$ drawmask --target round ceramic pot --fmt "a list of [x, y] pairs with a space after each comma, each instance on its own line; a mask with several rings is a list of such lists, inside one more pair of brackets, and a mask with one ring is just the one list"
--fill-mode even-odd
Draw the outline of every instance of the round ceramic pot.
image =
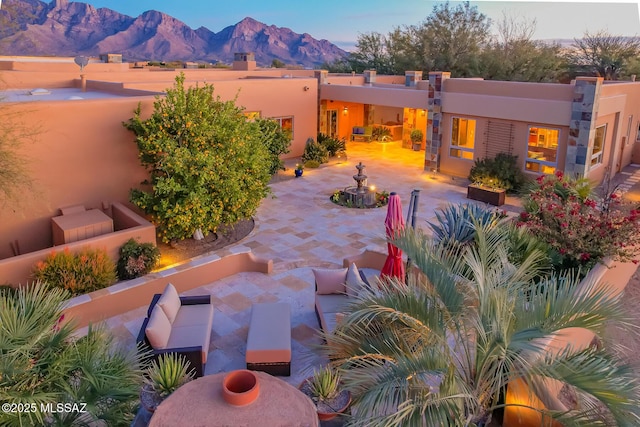
[[226, 375], [223, 381], [223, 398], [228, 404], [236, 406], [244, 406], [252, 403], [258, 398], [260, 389], [259, 384], [259, 379], [254, 372], [247, 370], [237, 370], [231, 372]]
[[302, 176], [303, 172], [303, 170], [295, 169], [294, 170], [295, 176], [298, 177]]

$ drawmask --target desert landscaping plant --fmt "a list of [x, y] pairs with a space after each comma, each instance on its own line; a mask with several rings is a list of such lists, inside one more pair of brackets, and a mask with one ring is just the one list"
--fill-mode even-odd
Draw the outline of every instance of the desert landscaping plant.
[[622, 308], [622, 297], [609, 288], [592, 280], [577, 286], [577, 276], [547, 276], [536, 282], [543, 254], [534, 249], [518, 263], [509, 261], [509, 229], [502, 226], [476, 227], [473, 244], [466, 245], [461, 253], [452, 251], [419, 231], [408, 228], [391, 242], [406, 253], [420, 271], [407, 282], [395, 279], [387, 281], [375, 289], [362, 292], [354, 303], [345, 309], [347, 314], [334, 334], [326, 337], [332, 345], [322, 347], [327, 357], [341, 367], [342, 382], [354, 397], [352, 425], [369, 426], [441, 425], [446, 426], [486, 426], [504, 406], [528, 404], [505, 400], [506, 390], [513, 381], [523, 381], [542, 398], [550, 396], [546, 381], [557, 380], [575, 395], [577, 403], [568, 410], [540, 410], [547, 419], [555, 418], [567, 425], [604, 425], [607, 419], [617, 420], [618, 425], [636, 425], [640, 419], [640, 389], [638, 379], [631, 369], [606, 348], [574, 347], [551, 351], [544, 345], [558, 332], [568, 327], [586, 328], [600, 338], [607, 322], [614, 320], [631, 328], [630, 317]]
[[320, 164], [328, 162], [329, 154], [325, 146], [315, 141], [310, 137], [306, 142], [305, 148], [301, 159], [305, 166], [311, 167], [305, 164], [310, 161], [315, 161]]
[[139, 158], [150, 174], [150, 179], [140, 188], [131, 190], [131, 201], [151, 217], [163, 242], [190, 237], [197, 231], [214, 231], [222, 224], [233, 224], [242, 219], [250, 218], [256, 211], [261, 201], [269, 192], [270, 169], [273, 164], [258, 123], [247, 120], [241, 108], [235, 105], [235, 101], [223, 101], [214, 95], [213, 84], [185, 88], [185, 78], [183, 74], [177, 76], [174, 86], [166, 90], [166, 97], [157, 97], [151, 117], [143, 121], [140, 106], [134, 113], [134, 117], [124, 124], [126, 128], [134, 132], [140, 153]]
[[522, 171], [516, 156], [505, 153], [498, 153], [495, 158], [476, 159], [474, 166], [471, 169], [468, 179], [475, 184], [491, 188], [498, 188], [513, 192], [521, 190], [527, 183], [527, 177]]
[[276, 173], [280, 170], [285, 170], [284, 164], [280, 157], [281, 155], [289, 152], [289, 148], [291, 144], [291, 136], [290, 132], [284, 131], [276, 120], [269, 119], [257, 119], [256, 121], [260, 129], [263, 140], [263, 143], [267, 148], [269, 155], [269, 173], [272, 175]]
[[135, 239], [131, 238], [119, 249], [119, 257], [117, 265], [117, 272], [119, 280], [129, 280], [149, 273], [156, 265], [160, 257], [160, 253], [157, 247], [153, 244], [148, 242], [142, 243], [137, 242]]
[[[69, 294], [61, 289], [51, 289], [44, 284], [38, 282], [13, 292], [0, 291], [0, 402], [27, 405], [36, 411], [0, 411], [0, 426], [83, 426], [87, 425], [130, 426], [137, 403], [138, 391], [142, 382], [142, 372], [136, 350], [127, 351], [116, 346], [112, 336], [103, 328], [90, 327], [85, 336], [75, 338], [73, 325], [63, 321], [62, 307]], [[73, 405], [85, 411], [56, 411], [56, 403]]]
[[332, 137], [322, 133], [318, 133], [317, 142], [326, 148], [327, 152], [330, 157], [343, 157], [346, 153], [346, 141], [344, 138], [340, 138]]
[[84, 249], [76, 254], [71, 253], [67, 247], [63, 251], [50, 253], [45, 260], [37, 263], [34, 269], [34, 277], [50, 286], [64, 289], [70, 292], [73, 296], [87, 293], [110, 286], [116, 282], [116, 268], [104, 249]]
[[553, 175], [539, 177], [524, 203], [525, 211], [521, 213], [519, 225], [524, 226], [551, 247], [556, 270], [580, 268], [584, 274], [599, 261], [607, 257], [620, 261], [637, 261], [640, 239], [640, 211], [630, 204], [623, 201], [617, 193], [611, 191], [599, 199], [593, 192], [588, 180], [568, 178], [561, 171]]

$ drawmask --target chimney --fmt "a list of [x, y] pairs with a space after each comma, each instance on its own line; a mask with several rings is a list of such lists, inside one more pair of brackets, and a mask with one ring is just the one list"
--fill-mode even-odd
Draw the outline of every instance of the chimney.
[[418, 81], [422, 80], [422, 71], [405, 71], [405, 86], [410, 87], [414, 87], [416, 86]]
[[370, 84], [375, 83], [376, 79], [376, 70], [364, 70], [363, 75], [364, 73], [365, 83]]
[[234, 59], [232, 69], [240, 71], [246, 71], [255, 70], [256, 66], [255, 56], [253, 52], [239, 52], [234, 54]]

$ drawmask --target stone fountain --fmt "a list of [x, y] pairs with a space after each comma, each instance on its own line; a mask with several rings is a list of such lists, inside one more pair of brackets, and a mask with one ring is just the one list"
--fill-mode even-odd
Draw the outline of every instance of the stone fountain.
[[363, 172], [365, 166], [360, 162], [356, 167], [358, 173], [352, 177], [356, 182], [356, 186], [348, 187], [344, 189], [345, 200], [356, 207], [371, 207], [376, 205], [376, 193], [367, 186], [367, 176]]

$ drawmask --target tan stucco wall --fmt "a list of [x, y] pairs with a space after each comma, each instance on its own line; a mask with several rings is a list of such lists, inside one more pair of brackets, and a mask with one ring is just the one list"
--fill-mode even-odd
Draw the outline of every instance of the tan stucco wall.
[[19, 204], [0, 210], [0, 259], [12, 255], [8, 242], [18, 239], [22, 254], [52, 246], [50, 217], [57, 216], [59, 207], [81, 204], [88, 208], [102, 208], [102, 202], [127, 202], [130, 188], [138, 186], [148, 175], [139, 163], [137, 147], [132, 134], [120, 124], [131, 118], [138, 102], [142, 102], [144, 109], [150, 109], [153, 97], [141, 98], [117, 98], [102, 100], [56, 101], [41, 101], [2, 106], [11, 110], [20, 112], [22, 124], [28, 128], [38, 130], [34, 140], [23, 143], [19, 150], [27, 158], [29, 175], [34, 183], [34, 189], [25, 193]]

